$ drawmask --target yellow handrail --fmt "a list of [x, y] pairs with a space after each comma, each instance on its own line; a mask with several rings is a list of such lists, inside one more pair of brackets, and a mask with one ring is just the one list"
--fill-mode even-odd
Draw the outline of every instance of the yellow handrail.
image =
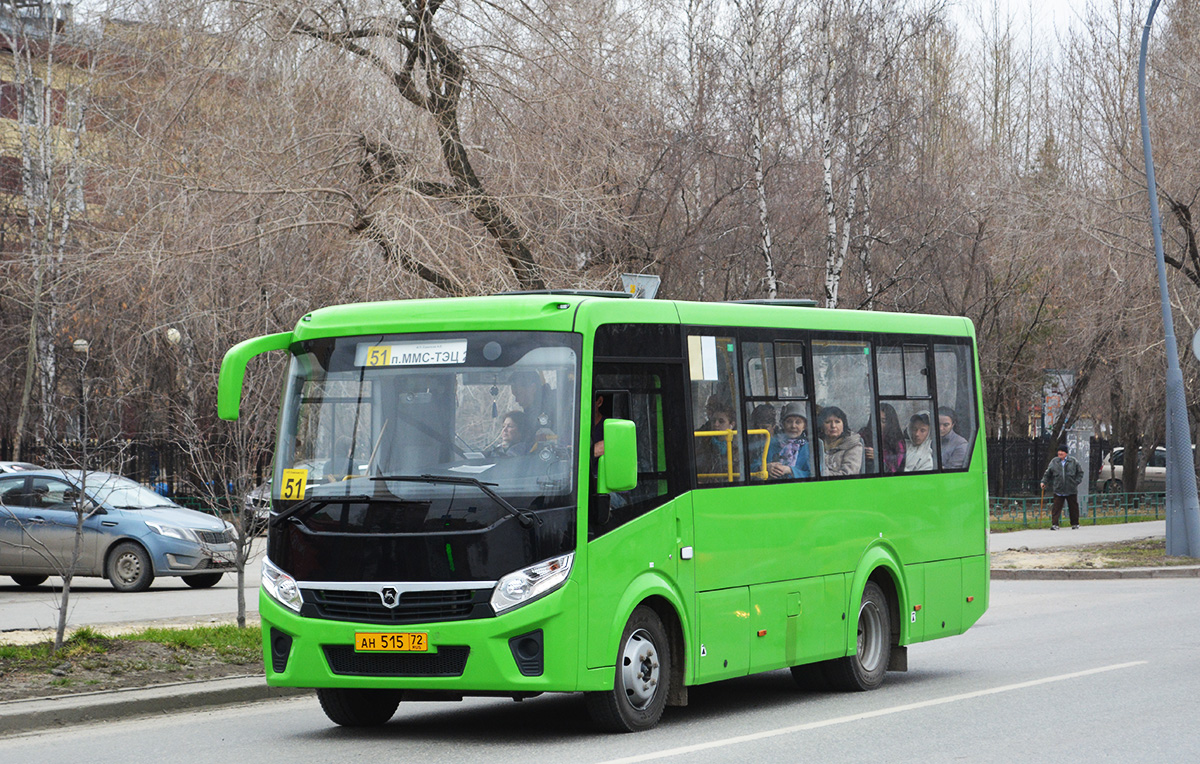
[[[694, 431], [694, 437], [720, 437], [726, 441], [726, 451], [727, 473], [698, 473], [697, 478], [723, 478], [730, 482], [735, 481], [732, 444], [734, 438], [737, 434], [737, 430], [724, 430], [720, 431]], [[767, 448], [771, 434], [769, 430], [763, 429], [751, 429], [746, 432], [751, 435], [765, 435], [767, 440], [764, 446], [762, 454], [762, 470], [750, 472], [752, 478], [763, 480], [768, 479], [767, 464]]]

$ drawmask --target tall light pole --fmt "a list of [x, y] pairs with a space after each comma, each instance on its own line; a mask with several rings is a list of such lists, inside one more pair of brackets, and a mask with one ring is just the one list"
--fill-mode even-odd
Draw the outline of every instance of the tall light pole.
[[1152, 0], [1142, 34], [1139, 68], [1138, 94], [1145, 164], [1167, 357], [1166, 390], [1166, 449], [1167, 453], [1166, 516], [1166, 553], [1171, 556], [1200, 557], [1200, 501], [1198, 497], [1189, 419], [1168, 291], [1165, 259], [1151, 147], [1146, 99], [1146, 60], [1152, 21], [1160, 0]]

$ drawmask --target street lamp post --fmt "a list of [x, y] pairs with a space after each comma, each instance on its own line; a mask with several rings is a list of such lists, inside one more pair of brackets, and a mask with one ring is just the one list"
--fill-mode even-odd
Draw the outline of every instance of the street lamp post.
[[1153, 0], [1149, 9], [1142, 36], [1139, 66], [1138, 94], [1145, 164], [1167, 357], [1166, 388], [1166, 449], [1167, 453], [1166, 518], [1166, 553], [1171, 556], [1200, 557], [1200, 501], [1198, 497], [1189, 419], [1168, 292], [1165, 259], [1151, 147], [1146, 99], [1146, 60], [1152, 21], [1160, 0]]
[[[78, 425], [78, 434], [82, 456], [86, 458], [86, 445], [84, 440], [86, 433], [87, 424], [86, 420], [87, 412], [86, 366], [89, 358], [90, 344], [88, 340], [80, 338], [73, 341], [72, 346], [73, 351], [81, 355], [80, 364], [80, 401]], [[86, 463], [80, 466], [86, 470]]]

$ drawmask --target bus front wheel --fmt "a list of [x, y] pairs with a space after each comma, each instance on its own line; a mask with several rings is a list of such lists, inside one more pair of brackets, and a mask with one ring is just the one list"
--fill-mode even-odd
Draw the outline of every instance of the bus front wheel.
[[351, 727], [366, 727], [382, 725], [392, 718], [402, 698], [402, 690], [372, 689], [350, 689], [318, 688], [317, 695], [322, 709], [329, 719], [337, 725]]
[[855, 654], [825, 663], [826, 675], [831, 685], [837, 689], [848, 691], [862, 691], [876, 689], [882, 682], [890, 660], [891, 646], [891, 629], [888, 602], [882, 590], [874, 581], [868, 581], [864, 589], [857, 621], [857, 644]]
[[649, 607], [639, 606], [632, 614], [623, 632], [618, 652], [613, 690], [586, 693], [589, 715], [601, 729], [618, 732], [636, 732], [650, 729], [658, 723], [665, 707], [670, 688], [671, 666], [670, 642], [659, 615]]

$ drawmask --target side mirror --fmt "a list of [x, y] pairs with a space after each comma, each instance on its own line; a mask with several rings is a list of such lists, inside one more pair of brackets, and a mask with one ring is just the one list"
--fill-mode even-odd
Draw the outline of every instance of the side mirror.
[[598, 458], [597, 469], [597, 492], [601, 494], [617, 491], [628, 491], [637, 485], [637, 460], [636, 427], [633, 421], [617, 419], [606, 419], [603, 424], [604, 454]]
[[83, 499], [82, 501], [81, 508], [86, 518], [98, 515], [103, 515], [107, 514], [107, 510], [103, 507], [94, 503], [89, 499]]
[[247, 365], [251, 359], [260, 354], [275, 350], [284, 350], [290, 346], [292, 339], [292, 331], [253, 338], [239, 343], [226, 352], [220, 369], [218, 383], [218, 414], [221, 419], [235, 421], [239, 418], [243, 384]]

